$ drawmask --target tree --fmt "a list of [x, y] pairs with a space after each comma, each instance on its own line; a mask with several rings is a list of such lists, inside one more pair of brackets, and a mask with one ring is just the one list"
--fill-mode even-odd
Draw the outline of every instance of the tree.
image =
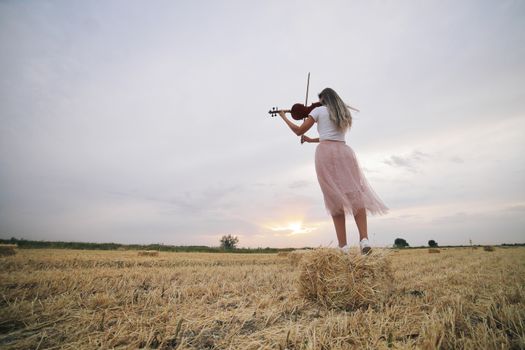
[[235, 249], [237, 244], [239, 240], [238, 237], [229, 234], [224, 236], [223, 236], [220, 241], [221, 245], [221, 248], [227, 250], [231, 250]]
[[429, 240], [428, 243], [429, 247], [436, 248], [434, 247], [438, 247], [438, 243], [434, 240]]
[[396, 238], [394, 242], [394, 247], [398, 248], [402, 248], [410, 246], [409, 245], [405, 239], [400, 238]]

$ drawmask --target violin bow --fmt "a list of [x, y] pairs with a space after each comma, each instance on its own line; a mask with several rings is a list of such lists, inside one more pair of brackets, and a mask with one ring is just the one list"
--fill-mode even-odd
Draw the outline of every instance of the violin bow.
[[[306, 95], [305, 100], [305, 106], [307, 106], [307, 105], [309, 90], [310, 72], [308, 72], [307, 81]], [[301, 135], [300, 140], [301, 144], [305, 143], [304, 142], [304, 135], [305, 134]], [[303, 124], [305, 121], [305, 119], [303, 119]]]
[[307, 82], [306, 95], [305, 102], [305, 106], [307, 106], [308, 97], [309, 91], [309, 84], [310, 76], [310, 72], [308, 72]]

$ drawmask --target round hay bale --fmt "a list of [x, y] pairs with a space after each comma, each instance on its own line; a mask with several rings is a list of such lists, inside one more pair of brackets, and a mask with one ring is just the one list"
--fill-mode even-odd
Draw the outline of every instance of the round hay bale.
[[148, 250], [150, 251], [139, 251], [138, 254], [140, 256], [158, 256], [160, 252], [156, 251]]
[[429, 248], [428, 251], [430, 253], [439, 253], [441, 252], [440, 249], [436, 248]]
[[281, 251], [277, 253], [277, 256], [280, 257], [286, 257], [290, 254], [289, 253], [288, 251]]
[[491, 246], [485, 246], [483, 247], [484, 251], [491, 252], [495, 251], [495, 247]]
[[15, 244], [0, 244], [0, 256], [9, 256], [17, 254], [15, 248], [17, 248], [17, 245]]
[[369, 305], [376, 305], [385, 301], [392, 291], [393, 275], [389, 255], [386, 250], [374, 249], [367, 256], [356, 252], [344, 254], [336, 249], [328, 248], [320, 248], [303, 254], [299, 265], [300, 269], [298, 291], [301, 296], [317, 302], [326, 307], [350, 310]]
[[305, 254], [311, 251], [312, 250], [301, 249], [303, 250], [296, 250], [289, 252], [288, 257], [290, 262], [292, 266], [298, 266], [299, 263], [304, 255]]

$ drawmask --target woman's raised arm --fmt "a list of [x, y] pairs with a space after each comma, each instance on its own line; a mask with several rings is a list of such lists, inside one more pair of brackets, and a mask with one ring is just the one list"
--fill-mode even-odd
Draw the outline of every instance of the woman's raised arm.
[[307, 117], [304, 121], [302, 125], [297, 125], [290, 121], [286, 116], [285, 111], [279, 111], [279, 114], [281, 117], [295, 134], [299, 136], [303, 135], [305, 133], [312, 127], [315, 122], [315, 120], [310, 116]]

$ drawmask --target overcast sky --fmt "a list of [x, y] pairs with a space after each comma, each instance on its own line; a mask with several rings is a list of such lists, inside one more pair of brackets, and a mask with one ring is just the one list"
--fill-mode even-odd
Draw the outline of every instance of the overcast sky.
[[[402, 236], [412, 245], [424, 245], [432, 238], [440, 244], [488, 244], [525, 242], [525, 1], [228, 1], [0, 1], [0, 238], [216, 246], [222, 234], [238, 235], [242, 247], [337, 246], [332, 221], [325, 209], [314, 166], [315, 144], [302, 144], [280, 119], [266, 114], [271, 107], [289, 108], [293, 103], [304, 102], [307, 72], [311, 72], [309, 102], [316, 101], [317, 93], [327, 86], [336, 90], [347, 103], [360, 109], [347, 138], [374, 189], [391, 210], [387, 216], [369, 217], [369, 235], [373, 245], [385, 246]], [[357, 244], [357, 229], [349, 216], [347, 226], [350, 244]], [[307, 135], [317, 138], [315, 126]]]

